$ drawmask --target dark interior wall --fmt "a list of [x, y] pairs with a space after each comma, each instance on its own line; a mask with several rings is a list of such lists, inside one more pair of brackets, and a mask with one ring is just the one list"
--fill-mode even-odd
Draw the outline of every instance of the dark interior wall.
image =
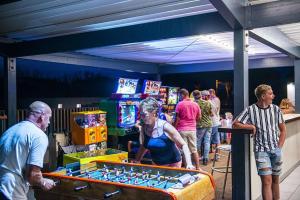
[[[164, 85], [173, 85], [185, 88], [191, 91], [198, 89], [202, 90], [212, 88], [216, 89], [216, 80], [220, 81], [218, 85], [217, 95], [220, 97], [222, 105], [222, 112], [233, 111], [233, 71], [232, 70], [228, 71], [204, 72], [194, 73], [190, 73], [172, 74], [162, 75], [161, 79]], [[254, 90], [256, 86], [263, 83], [271, 85], [276, 96], [273, 102], [278, 105], [280, 103], [281, 99], [287, 97], [287, 84], [294, 81], [294, 67], [280, 67], [276, 68], [249, 69], [249, 104], [256, 103], [256, 98], [254, 94]]]

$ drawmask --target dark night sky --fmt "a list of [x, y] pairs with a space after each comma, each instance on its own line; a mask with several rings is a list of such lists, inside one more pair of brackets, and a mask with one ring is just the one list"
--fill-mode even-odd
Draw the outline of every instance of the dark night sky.
[[[137, 92], [140, 92], [144, 79], [148, 79], [155, 80], [156, 76], [152, 74], [133, 73], [124, 71], [66, 64], [38, 61], [32, 61], [24, 59], [17, 59], [17, 99], [31, 98], [82, 97], [109, 97], [112, 93], [116, 91], [116, 84], [119, 77], [132, 78], [139, 78], [139, 83]], [[256, 86], [262, 83], [270, 84], [273, 88], [276, 97], [274, 102], [277, 104], [287, 95], [286, 86], [289, 82], [294, 82], [294, 75], [293, 67], [283, 67], [277, 68], [253, 69], [249, 70], [249, 103], [254, 103], [256, 100], [253, 91]], [[202, 89], [216, 88], [216, 80], [226, 83], [227, 82], [233, 85], [233, 70], [214, 72], [189, 73], [162, 75], [162, 85], [176, 86], [186, 88], [191, 91], [197, 88]], [[224, 105], [224, 109], [232, 110], [233, 105], [233, 90], [230, 91], [229, 96], [225, 94], [225, 90], [221, 84], [218, 92]], [[1, 66], [1, 79], [3, 82], [3, 70], [2, 59], [0, 59]], [[1, 107], [3, 107], [3, 92], [1, 92]]]
[[[116, 84], [119, 77], [132, 78], [138, 78], [139, 82], [137, 92], [140, 92], [144, 79], [149, 79], [154, 80], [157, 75], [122, 71], [120, 70], [108, 69], [75, 65], [38, 61], [34, 61], [23, 59], [17, 59], [17, 96], [18, 100], [26, 98], [46, 98], [69, 97], [109, 97], [112, 93], [116, 92]], [[1, 59], [1, 76], [3, 81], [3, 63]], [[3, 107], [3, 92], [1, 92], [1, 107]]]
[[[223, 112], [228, 111], [232, 112], [233, 108], [233, 70], [226, 70], [228, 71], [211, 72], [191, 73], [173, 74], [162, 76], [162, 80], [164, 84], [169, 85], [178, 85], [187, 89], [191, 91], [198, 89], [202, 90], [212, 88], [216, 89], [216, 79], [223, 83], [230, 82], [232, 87], [229, 93], [229, 97], [226, 93], [224, 85], [219, 85], [219, 90], [217, 91], [217, 95], [220, 96]], [[274, 103], [278, 105], [282, 99], [287, 97], [287, 84], [294, 81], [294, 71], [293, 67], [280, 67], [276, 68], [252, 69], [249, 70], [249, 104], [252, 104], [256, 102], [256, 98], [254, 94], [254, 88], [260, 84], [267, 84], [271, 85], [275, 95]]]

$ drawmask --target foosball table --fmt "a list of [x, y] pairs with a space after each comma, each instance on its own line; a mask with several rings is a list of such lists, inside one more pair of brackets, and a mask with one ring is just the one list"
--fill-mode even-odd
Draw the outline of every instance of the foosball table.
[[46, 177], [53, 179], [57, 184], [51, 191], [43, 191], [39, 189], [35, 189], [35, 195], [37, 199], [49, 200], [58, 199], [109, 199], [132, 200], [143, 199], [160, 200], [206, 200], [215, 198], [215, 186], [212, 177], [206, 172], [194, 170], [189, 170], [181, 168], [174, 168], [150, 165], [96, 161], [85, 165], [75, 164], [66, 166], [66, 168], [60, 169], [54, 172], [42, 174]]

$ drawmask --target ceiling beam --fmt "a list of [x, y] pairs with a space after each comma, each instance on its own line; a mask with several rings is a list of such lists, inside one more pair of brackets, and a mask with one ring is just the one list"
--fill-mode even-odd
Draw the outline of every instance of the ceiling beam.
[[[230, 61], [221, 61], [217, 62], [201, 63], [188, 64], [176, 65], [163, 65], [159, 67], [159, 73], [162, 75], [166, 74], [187, 73], [205, 72], [218, 71], [233, 70], [233, 62], [232, 60]], [[283, 67], [289, 67], [293, 66], [293, 59], [292, 59], [288, 57], [268, 57], [270, 58], [265, 58], [249, 59], [249, 68], [252, 69], [266, 68]]]
[[255, 39], [281, 52], [294, 57], [299, 58], [300, 58], [300, 47], [298, 46], [293, 42], [283, 33], [278, 29], [275, 27], [265, 27], [267, 28], [263, 28], [255, 29], [250, 31], [250, 36]]
[[[289, 38], [275, 27], [268, 27], [266, 26], [271, 26], [289, 23], [298, 22], [300, 21], [300, 0], [292, 0], [278, 1], [260, 4], [250, 5], [244, 6], [240, 0], [228, 0], [224, 1], [218, 0], [210, 0], [211, 2], [221, 14], [230, 25], [233, 28], [242, 28], [251, 30], [250, 35], [253, 38], [275, 49], [288, 55], [294, 56], [298, 58], [300, 55], [299, 48], [296, 43], [292, 42]], [[267, 28], [256, 29], [252, 28], [263, 27], [265, 26]]]
[[252, 29], [264, 27], [274, 26], [293, 23], [300, 22], [300, 0], [293, 0], [275, 1], [267, 3], [257, 4], [252, 5], [244, 3], [242, 3], [246, 1], [236, 0], [210, 0], [211, 2], [218, 11], [230, 25], [233, 28], [237, 28]]
[[213, 5], [223, 17], [231, 27], [235, 29], [244, 27], [245, 17], [245, 8], [241, 0], [225, 0], [227, 1], [219, 0], [210, 0], [210, 1]]
[[293, 23], [300, 22], [300, 1], [298, 0], [286, 0], [282, 1], [276, 1], [267, 3], [252, 5], [248, 7], [250, 7], [251, 17], [247, 26], [247, 29], [266, 27], [270, 26], [274, 26]]
[[50, 38], [10, 44], [9, 53], [10, 57], [17, 57], [34, 55], [51, 53], [71, 51], [90, 48], [122, 44], [137, 42], [141, 42], [188, 36], [204, 34], [210, 34], [214, 33], [232, 31], [230, 27], [218, 12], [204, 14], [179, 18], [142, 24], [97, 31]]
[[41, 61], [59, 63], [74, 65], [87, 66], [101, 68], [105, 69], [106, 68], [110, 69], [126, 71], [147, 73], [156, 74], [158, 73], [158, 68], [156, 64], [136, 61], [132, 61], [115, 59], [105, 58], [94, 56], [84, 55], [77, 53], [55, 53], [57, 54], [52, 54], [40, 55], [21, 57], [23, 59]]

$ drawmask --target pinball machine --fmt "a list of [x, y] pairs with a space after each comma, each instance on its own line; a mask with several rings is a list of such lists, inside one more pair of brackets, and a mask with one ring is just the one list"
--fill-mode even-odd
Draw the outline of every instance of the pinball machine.
[[96, 161], [85, 165], [80, 165], [75, 163], [51, 173], [44, 173], [43, 176], [53, 179], [57, 184], [51, 191], [43, 191], [40, 189], [35, 189], [35, 195], [37, 199], [49, 200], [58, 199], [63, 200], [68, 199], [108, 199], [131, 200], [141, 199], [145, 200], [149, 199], [162, 200], [207, 200], [215, 198], [215, 185], [212, 176], [203, 171], [191, 170], [180, 168], [174, 168], [159, 166], [139, 164]]
[[177, 104], [179, 100], [178, 91], [179, 93], [179, 88], [177, 87], [161, 86], [159, 92], [160, 97], [161, 97], [160, 101], [162, 102], [162, 106], [166, 108], [167, 109], [169, 114], [171, 115], [174, 120], [175, 116], [175, 109]]

